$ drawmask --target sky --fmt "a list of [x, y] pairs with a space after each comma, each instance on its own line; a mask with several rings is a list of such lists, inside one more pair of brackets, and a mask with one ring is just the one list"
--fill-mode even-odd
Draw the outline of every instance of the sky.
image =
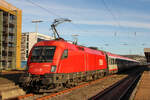
[[112, 53], [125, 55], [128, 54], [133, 54], [144, 55], [144, 50], [142, 49], [150, 47], [150, 0], [5, 0], [22, 10], [22, 32], [35, 32], [35, 23], [32, 23], [32, 20], [40, 20], [44, 21], [38, 24], [38, 32], [43, 34], [52, 36], [52, 31], [50, 26], [55, 19], [60, 18], [67, 18], [73, 21], [71, 22], [66, 22], [61, 24], [57, 27], [58, 33], [59, 31], [60, 36], [67, 40], [74, 40], [72, 34], [77, 34], [78, 42], [79, 45], [90, 46], [98, 47], [99, 49], [107, 51]]

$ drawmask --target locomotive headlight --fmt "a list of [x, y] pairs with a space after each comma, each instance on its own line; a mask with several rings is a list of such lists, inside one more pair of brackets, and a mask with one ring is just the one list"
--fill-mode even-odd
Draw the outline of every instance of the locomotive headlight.
[[56, 70], [56, 65], [52, 65], [51, 68], [51, 72], [55, 72]]

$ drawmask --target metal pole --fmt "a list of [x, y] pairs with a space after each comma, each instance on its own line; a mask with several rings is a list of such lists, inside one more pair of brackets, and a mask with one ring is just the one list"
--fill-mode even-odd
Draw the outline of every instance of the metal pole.
[[36, 24], [35, 29], [36, 34], [38, 31], [38, 23], [43, 22], [42, 20], [31, 20], [33, 21], [31, 22]]
[[35, 32], [37, 33], [38, 31], [38, 23], [34, 23], [36, 24]]

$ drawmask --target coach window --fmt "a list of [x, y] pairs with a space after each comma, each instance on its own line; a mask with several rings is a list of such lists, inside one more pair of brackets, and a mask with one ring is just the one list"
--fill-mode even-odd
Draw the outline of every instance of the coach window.
[[111, 59], [109, 59], [109, 64], [111, 64]]
[[63, 54], [61, 58], [62, 59], [64, 59], [68, 57], [68, 50], [64, 50]]
[[115, 64], [115, 59], [113, 59], [113, 64]]
[[111, 59], [111, 64], [113, 64], [113, 59]]
[[110, 59], [110, 64], [112, 64], [112, 59]]
[[110, 59], [110, 63], [112, 66], [112, 59]]
[[112, 59], [112, 64], [114, 64], [114, 59]]
[[115, 58], [114, 60], [114, 64], [116, 64]]
[[114, 63], [114, 59], [112, 57], [112, 66]]
[[113, 59], [113, 64], [115, 64], [115, 59]]

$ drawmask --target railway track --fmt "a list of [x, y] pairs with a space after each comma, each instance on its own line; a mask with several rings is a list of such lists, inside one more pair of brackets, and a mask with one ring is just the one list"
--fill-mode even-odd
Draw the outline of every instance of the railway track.
[[[87, 87], [93, 84], [96, 84], [101, 81], [107, 79], [105, 80], [110, 79], [111, 79], [111, 81], [114, 76], [117, 77], [115, 76], [119, 77], [118, 76], [117, 74], [113, 74], [115, 75], [110, 75], [96, 80], [94, 81], [87, 82], [85, 83], [86, 82], [79, 84], [81, 85], [75, 86], [77, 87], [69, 88], [70, 89], [66, 88], [61, 89], [58, 91], [56, 91], [52, 93], [37, 94], [29, 93], [31, 94], [27, 94], [23, 95], [25, 94], [19, 94], [21, 95], [14, 98], [9, 99], [11, 100], [44, 100], [56, 98], [60, 96], [64, 96], [66, 94], [72, 93], [72, 91], [77, 90], [78, 92], [79, 88], [82, 88]], [[129, 73], [133, 72], [134, 71], [129, 71]], [[129, 76], [133, 76], [135, 75], [131, 75]], [[121, 91], [123, 91], [122, 89]], [[7, 100], [9, 100], [8, 98]], [[58, 98], [57, 100], [59, 100]]]
[[135, 88], [136, 84], [140, 78], [141, 76], [141, 72], [137, 72], [135, 73], [130, 75], [119, 81], [110, 87], [107, 88], [103, 91], [88, 99], [91, 100], [127, 100], [129, 99], [129, 95], [131, 94], [128, 94], [132, 92], [131, 91], [133, 88], [134, 86]]
[[75, 87], [67, 89], [65, 88], [61, 89], [63, 90], [58, 91], [55, 93], [51, 93], [37, 94], [31, 94], [33, 93], [29, 94], [28, 94], [20, 96], [17, 97], [16, 100], [45, 100], [50, 99], [56, 96], [60, 95], [65, 94], [72, 91], [86, 86], [94, 84], [101, 80], [104, 80], [111, 77], [115, 76], [116, 75], [111, 75], [109, 76], [108, 76], [101, 78], [97, 80], [86, 83], [83, 83]]

